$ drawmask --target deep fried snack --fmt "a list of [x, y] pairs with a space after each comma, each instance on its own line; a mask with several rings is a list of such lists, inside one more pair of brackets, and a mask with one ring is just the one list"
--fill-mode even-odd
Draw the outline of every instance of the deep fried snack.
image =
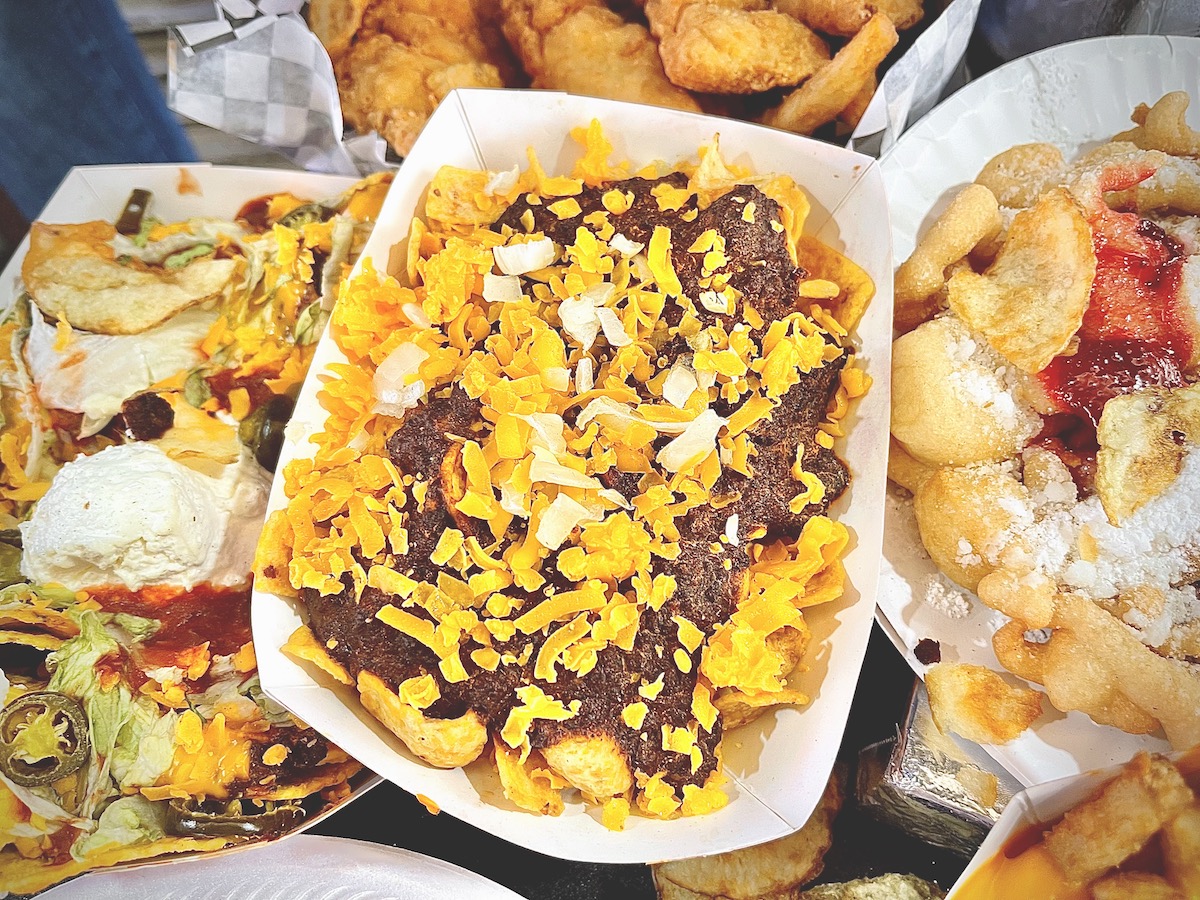
[[1026, 490], [1011, 472], [995, 464], [940, 468], [920, 484], [914, 496], [914, 510], [923, 544], [939, 568], [957, 583], [973, 591], [981, 579], [995, 569], [978, 551], [989, 544], [995, 535], [1007, 531], [1015, 520], [1014, 510], [1026, 496]]
[[644, 26], [628, 23], [598, 0], [501, 0], [503, 30], [533, 82], [531, 86], [699, 112], [700, 107], [688, 93], [671, 83], [665, 74], [654, 41]]
[[1186, 113], [1190, 100], [1186, 91], [1176, 91], [1164, 95], [1151, 107], [1140, 103], [1130, 117], [1137, 127], [1115, 135], [1111, 140], [1132, 142], [1142, 149], [1163, 151], [1175, 156], [1200, 156], [1200, 134], [1186, 124]]
[[939, 663], [929, 668], [924, 675], [935, 725], [944, 733], [952, 731], [967, 739], [980, 743], [1001, 744], [1011, 741], [1032, 725], [1042, 712], [1042, 694], [1032, 689], [1012, 686], [1001, 676], [985, 667], [966, 664]]
[[1194, 803], [1165, 824], [1161, 833], [1161, 845], [1167, 877], [1173, 885], [1189, 897], [1200, 896], [1200, 803]]
[[1063, 711], [1082, 707], [1070, 703], [1072, 690], [1088, 690], [1087, 681], [1102, 677], [1122, 695], [1160, 723], [1173, 746], [1188, 747], [1200, 742], [1200, 682], [1182, 661], [1161, 656], [1141, 642], [1127, 626], [1091, 601], [1072, 593], [1061, 593], [1056, 602], [1054, 626], [1056, 632], [1049, 645], [1052, 649], [1059, 638], [1058, 629], [1066, 629], [1076, 634], [1081, 657], [1091, 661], [1086, 670], [1078, 670], [1067, 664], [1059, 665], [1052, 656], [1047, 657], [1043, 682], [1052, 703]]
[[679, 888], [692, 894], [736, 900], [754, 900], [765, 897], [782, 896], [817, 877], [823, 868], [823, 858], [832, 843], [832, 823], [844, 800], [840, 773], [835, 770], [816, 809], [805, 824], [793, 834], [759, 845], [716, 855], [668, 862], [651, 867], [655, 881], [663, 898], [673, 896], [672, 888]]
[[1070, 811], [1045, 835], [1044, 846], [1069, 880], [1076, 883], [1087, 883], [1119, 865], [1143, 847], [1153, 834], [1195, 801], [1195, 796], [1177, 769], [1162, 757], [1140, 753], [1111, 781], [1089, 800]]
[[1027, 629], [1021, 622], [1011, 621], [998, 628], [992, 638], [993, 650], [1002, 666], [1017, 676], [1034, 683], [1041, 684], [1044, 677], [1044, 666], [1042, 658], [1045, 645], [1026, 640]]
[[863, 85], [859, 92], [837, 116], [838, 134], [843, 134], [851, 132], [857, 127], [862, 117], [865, 113], [878, 88], [878, 76], [873, 73]]
[[893, 437], [889, 441], [888, 479], [915, 494], [919, 487], [936, 469], [916, 459], [908, 453], [902, 444]]
[[809, 133], [837, 117], [856, 98], [875, 75], [875, 71], [898, 41], [897, 29], [886, 15], [876, 14], [840, 49], [829, 63], [819, 68], [814, 75], [786, 97], [780, 105], [768, 111], [762, 119], [765, 124], [799, 133]]
[[923, 13], [921, 0], [772, 0], [773, 8], [800, 20], [813, 29], [837, 36], [849, 37], [857, 33], [874, 14], [881, 13], [891, 19], [897, 29], [902, 30], [911, 27], [921, 20]]
[[1187, 900], [1186, 896], [1175, 888], [1164, 878], [1153, 873], [1132, 872], [1128, 873], [1118, 872], [1100, 879], [1092, 883], [1091, 888], [1093, 900]]
[[674, 84], [698, 91], [722, 94], [745, 94], [798, 84], [830, 57], [825, 42], [799, 20], [766, 8], [762, 0], [728, 0], [720, 3], [703, 0], [648, 0], [645, 11], [653, 33], [660, 39], [659, 51], [666, 74]]
[[1033, 572], [1020, 576], [1010, 569], [1002, 569], [983, 577], [977, 587], [977, 594], [986, 605], [1003, 613], [1029, 630], [1047, 628], [1052, 624], [1057, 587], [1053, 580], [1041, 573]]
[[1002, 222], [996, 197], [985, 186], [973, 184], [960, 191], [917, 244], [912, 254], [898, 269], [895, 276], [895, 306], [894, 321], [899, 330], [908, 331], [932, 315], [938, 307], [928, 302], [946, 283], [946, 269], [953, 263], [964, 258], [975, 246], [999, 233]]
[[1057, 183], [1065, 172], [1065, 162], [1061, 150], [1053, 144], [1043, 143], [1032, 143], [1014, 146], [996, 155], [985, 165], [974, 182], [990, 189], [1000, 205], [1012, 208], [1024, 208], [1032, 205], [1045, 189]]
[[998, 372], [1003, 362], [985, 346], [972, 340], [969, 332], [955, 317], [945, 316], [926, 322], [896, 340], [893, 346], [891, 432], [911, 455], [929, 466], [960, 465], [1001, 460], [1014, 456], [1041, 427], [1040, 417], [1008, 397], [1005, 380]]
[[446, 35], [427, 49], [442, 56], [428, 55], [425, 45], [401, 43], [388, 34], [375, 33], [356, 42], [336, 65], [343, 112], [347, 122], [360, 131], [377, 130], [401, 156], [409, 151], [434, 108], [452, 89], [466, 87], [502, 87], [503, 83], [495, 66], [472, 57], [468, 49]]
[[1117, 396], [1106, 404], [1096, 433], [1100, 448], [1097, 457], [1096, 489], [1110, 523], [1118, 525], [1146, 503], [1166, 491], [1177, 479], [1189, 446], [1200, 443], [1200, 384], [1174, 389], [1150, 387], [1135, 394]]
[[1005, 243], [991, 266], [981, 275], [968, 270], [956, 272], [947, 283], [948, 305], [972, 330], [984, 336], [996, 351], [1027, 373], [1039, 372], [1064, 350], [1081, 325], [1089, 300], [1097, 263], [1090, 228], [1081, 209], [1065, 190], [1055, 189], [1043, 194], [1032, 208], [1018, 213], [1009, 227]]
[[309, 25], [329, 54], [330, 58], [335, 61], [350, 47], [355, 34], [361, 26], [365, 11], [371, 0], [310, 0], [308, 18]]

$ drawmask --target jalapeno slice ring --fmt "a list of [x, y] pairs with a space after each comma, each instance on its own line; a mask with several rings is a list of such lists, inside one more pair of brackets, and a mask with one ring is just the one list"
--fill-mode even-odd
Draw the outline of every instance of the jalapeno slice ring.
[[22, 695], [0, 710], [0, 770], [13, 782], [22, 787], [36, 787], [46, 785], [78, 771], [88, 759], [90, 744], [87, 718], [81, 705], [71, 697], [55, 691], [34, 691]]
[[280, 218], [277, 224], [292, 229], [298, 229], [307, 224], [324, 222], [334, 215], [336, 211], [318, 203], [309, 203], [297, 207]]
[[239, 837], [266, 837], [275, 836], [291, 829], [305, 817], [305, 811], [298, 804], [266, 801], [261, 812], [242, 813], [242, 801], [234, 800], [227, 803], [199, 802], [192, 800], [172, 799], [168, 806], [166, 831], [177, 836]]

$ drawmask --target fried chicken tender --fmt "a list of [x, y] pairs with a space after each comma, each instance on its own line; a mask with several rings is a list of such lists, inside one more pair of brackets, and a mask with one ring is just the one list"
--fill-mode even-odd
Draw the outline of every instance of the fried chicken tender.
[[833, 35], [848, 37], [857, 33], [875, 13], [886, 14], [898, 30], [904, 30], [918, 23], [923, 16], [922, 0], [773, 0], [772, 7], [803, 22], [811, 28]]
[[457, 87], [500, 87], [520, 79], [519, 70], [496, 30], [494, 16], [484, 0], [312, 0], [309, 22], [334, 61], [345, 121], [359, 131], [378, 130], [400, 155], [408, 152], [431, 112], [446, 94]]
[[747, 94], [800, 83], [829, 59], [829, 49], [823, 40], [805, 25], [792, 17], [768, 8], [767, 0], [646, 0], [645, 12], [653, 33], [660, 39], [659, 51], [667, 76], [677, 85], [698, 91], [722, 94]]
[[373, 34], [356, 43], [336, 65], [343, 112], [346, 121], [361, 132], [376, 129], [400, 155], [407, 154], [434, 108], [451, 90], [461, 87], [502, 87], [503, 83], [495, 66], [474, 59], [464, 50], [460, 53], [446, 52], [447, 59], [428, 55], [433, 49], [449, 51], [454, 45], [450, 40], [420, 50], [396, 41], [387, 34]]
[[644, 26], [627, 23], [598, 0], [501, 0], [503, 31], [532, 80], [532, 87], [562, 90], [578, 94], [637, 102], [699, 112], [699, 104], [687, 93], [668, 80], [654, 42]]

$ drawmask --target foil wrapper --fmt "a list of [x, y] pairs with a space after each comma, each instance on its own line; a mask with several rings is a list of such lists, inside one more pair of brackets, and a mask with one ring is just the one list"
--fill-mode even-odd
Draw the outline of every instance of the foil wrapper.
[[860, 806], [875, 817], [932, 844], [969, 858], [982, 842], [1011, 798], [1022, 789], [1020, 784], [978, 748], [939, 731], [933, 720], [924, 684], [917, 681], [903, 725], [895, 738], [868, 746], [860, 752], [856, 790]]

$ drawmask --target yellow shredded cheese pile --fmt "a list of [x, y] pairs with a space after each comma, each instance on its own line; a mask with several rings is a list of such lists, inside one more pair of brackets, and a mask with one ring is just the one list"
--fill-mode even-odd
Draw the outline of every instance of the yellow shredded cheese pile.
[[[520, 197], [562, 220], [579, 214], [582, 188], [630, 176], [627, 166], [609, 166], [611, 148], [595, 123], [575, 134], [585, 151], [572, 176], [549, 177], [531, 151], [528, 169], [508, 178], [444, 167], [430, 186], [425, 220], [414, 219], [400, 278], [366, 265], [344, 288], [330, 328], [347, 361], [333, 366], [318, 397], [328, 416], [311, 459], [296, 459], [284, 471], [287, 505], [270, 532], [289, 546], [291, 587], [327, 595], [375, 587], [393, 597], [376, 618], [434, 652], [447, 685], [468, 679], [466, 660], [485, 670], [530, 663], [530, 643], [521, 655], [505, 648], [515, 635], [544, 634], [531, 671], [538, 683], [521, 685], [493, 745], [508, 796], [524, 808], [556, 813], [564, 785], [530, 746], [529, 731], [537, 720], [567, 721], [580, 707], [553, 696], [562, 674], [588, 675], [605, 647], [632, 649], [643, 613], [660, 609], [677, 591], [677, 578], [663, 572], [681, 555], [680, 524], [689, 511], [714, 504], [713, 488], [725, 469], [753, 477], [755, 449], [751, 437], [804, 375], [844, 355], [842, 325], [814, 301], [838, 296], [839, 285], [818, 279], [805, 282], [806, 311], [798, 309], [768, 324], [728, 281], [726, 239], [711, 228], [686, 247], [674, 242], [671, 228], [659, 224], [644, 247], [618, 231], [635, 197], [614, 187], [564, 246], [533, 230], [533, 215], [522, 216], [522, 229], [485, 227]], [[818, 514], [793, 541], [761, 542], [762, 535], [740, 536], [749, 546], [748, 587], [730, 618], [708, 634], [684, 615], [675, 616], [679, 644], [673, 663], [686, 674], [698, 665], [689, 726], [667, 726], [650, 737], [696, 772], [705, 760], [698, 736], [713, 731], [725, 693], [752, 706], [807, 701], [785, 681], [795, 662], [771, 640], [784, 631], [807, 639], [802, 609], [841, 596], [846, 528]], [[451, 512], [483, 523], [479, 538], [447, 526], [430, 557], [440, 569], [435, 582], [416, 581], [407, 562], [409, 514], [428, 502], [428, 473], [399, 472], [384, 445], [409, 407], [457, 386], [480, 405], [479, 427], [454, 437], [459, 489]], [[679, 210], [696, 194], [704, 205], [747, 179], [781, 204], [772, 228], [795, 244], [809, 206], [800, 188], [781, 175], [756, 179], [726, 166], [715, 146], [706, 149], [684, 188], [661, 182], [652, 191], [660, 210]], [[675, 789], [660, 772], [637, 772], [634, 789], [604, 804], [604, 823], [619, 830], [633, 805], [644, 814], [666, 818], [710, 812], [727, 803], [718, 766], [704, 784]], [[817, 442], [831, 448], [851, 400], [865, 392], [870, 379], [851, 362], [846, 365]], [[640, 700], [613, 711], [625, 728], [640, 731], [664, 687], [662, 675], [637, 687]], [[793, 513], [823, 502], [825, 489], [798, 452], [793, 472], [802, 489], [791, 502]], [[399, 698], [417, 710], [428, 709], [441, 695], [431, 672], [398, 685]], [[675, 266], [686, 252], [701, 258], [701, 297], [686, 297]], [[600, 477], [613, 471], [641, 476], [633, 497], [607, 488]], [[678, 336], [692, 349], [686, 358], [664, 359], [658, 348]], [[767, 214], [750, 202], [741, 213], [747, 223]], [[735, 524], [711, 552], [739, 541]], [[669, 325], [664, 310], [683, 307], [677, 324]]]

